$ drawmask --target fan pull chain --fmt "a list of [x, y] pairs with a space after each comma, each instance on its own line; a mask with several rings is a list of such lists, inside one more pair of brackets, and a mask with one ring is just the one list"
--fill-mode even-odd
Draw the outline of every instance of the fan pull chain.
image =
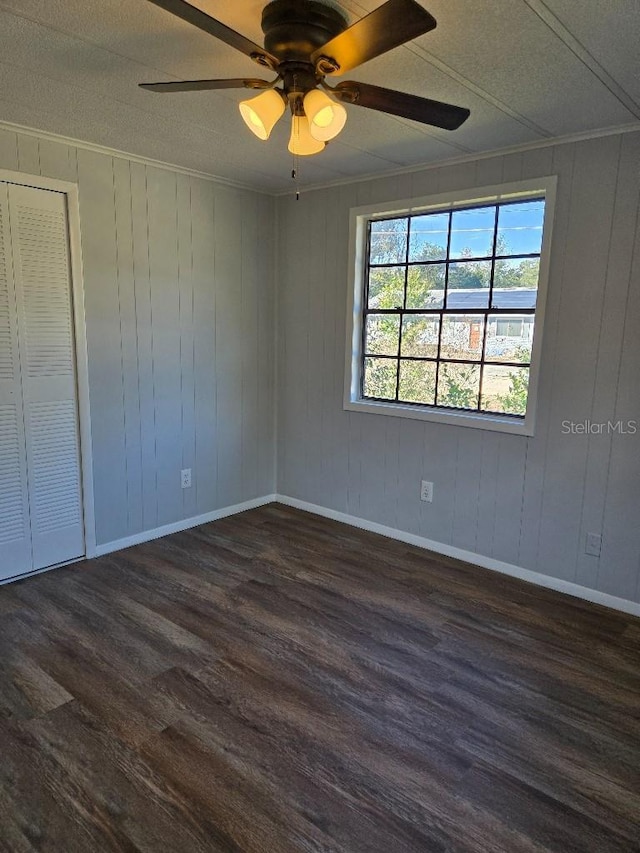
[[296, 201], [299, 201], [300, 197], [300, 192], [298, 175], [299, 167], [299, 156], [295, 154], [293, 156], [293, 166], [291, 176], [295, 183], [295, 193]]
[[[299, 201], [300, 196], [298, 176], [299, 166], [299, 155], [295, 152], [293, 155], [293, 166], [291, 176], [295, 183], [295, 191], [296, 201]], [[294, 94], [298, 92], [298, 76], [294, 72], [293, 79], [293, 90]], [[293, 121], [294, 133], [296, 128], [295, 119], [296, 111], [294, 109], [292, 121]]]

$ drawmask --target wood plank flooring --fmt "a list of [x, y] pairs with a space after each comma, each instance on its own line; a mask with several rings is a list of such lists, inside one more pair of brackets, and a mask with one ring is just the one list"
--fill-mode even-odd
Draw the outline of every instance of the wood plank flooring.
[[273, 505], [0, 588], [0, 851], [77, 853], [105, 851], [288, 853], [313, 850], [339, 853], [574, 853], [640, 851], [640, 621], [636, 619], [283, 506]]

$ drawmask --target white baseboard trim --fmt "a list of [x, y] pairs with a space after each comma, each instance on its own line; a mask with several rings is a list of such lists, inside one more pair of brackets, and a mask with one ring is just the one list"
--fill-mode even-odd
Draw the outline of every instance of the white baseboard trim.
[[272, 503], [276, 500], [276, 495], [271, 494], [219, 509], [198, 516], [185, 519], [153, 529], [141, 532], [128, 537], [97, 545], [91, 553], [87, 553], [87, 558], [103, 556], [110, 553], [175, 533], [251, 509]]
[[[219, 509], [110, 542], [97, 545], [85, 558], [98, 557], [104, 555], [271, 503], [276, 502], [306, 511], [437, 553], [507, 575], [587, 601], [640, 617], [640, 604], [567, 581], [549, 576], [417, 535], [299, 499], [279, 494], [271, 494]], [[57, 568], [65, 563], [1, 580], [0, 585]]]
[[84, 561], [86, 556], [81, 556], [73, 559], [23, 573], [7, 577], [0, 580], [0, 586], [22, 580], [37, 575], [57, 569], [72, 565]]
[[282, 504], [310, 512], [431, 551], [507, 575], [597, 604], [640, 617], [640, 604], [567, 581], [549, 576], [417, 535], [285, 495], [277, 494], [274, 499]]

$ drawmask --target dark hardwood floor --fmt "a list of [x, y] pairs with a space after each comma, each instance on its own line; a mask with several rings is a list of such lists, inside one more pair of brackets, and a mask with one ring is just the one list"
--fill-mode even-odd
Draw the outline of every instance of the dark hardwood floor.
[[567, 853], [640, 851], [640, 620], [279, 505], [270, 506], [0, 588], [0, 850], [69, 853], [107, 851], [292, 853], [296, 851], [472, 853]]

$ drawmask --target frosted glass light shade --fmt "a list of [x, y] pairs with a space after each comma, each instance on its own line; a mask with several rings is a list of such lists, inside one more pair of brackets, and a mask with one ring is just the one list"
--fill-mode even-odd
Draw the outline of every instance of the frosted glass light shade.
[[274, 89], [270, 89], [253, 98], [239, 102], [239, 109], [243, 119], [251, 131], [259, 138], [263, 140], [268, 139], [273, 128], [285, 111], [285, 102], [281, 95]]
[[304, 98], [304, 110], [310, 125], [310, 133], [316, 140], [325, 141], [333, 139], [344, 127], [347, 117], [346, 109], [341, 104], [334, 101], [324, 92], [317, 88], [308, 92]]
[[292, 118], [292, 125], [291, 134], [288, 147], [289, 152], [295, 155], [306, 156], [321, 152], [325, 148], [325, 143], [314, 138], [311, 134], [308, 120], [305, 115], [294, 115]]

